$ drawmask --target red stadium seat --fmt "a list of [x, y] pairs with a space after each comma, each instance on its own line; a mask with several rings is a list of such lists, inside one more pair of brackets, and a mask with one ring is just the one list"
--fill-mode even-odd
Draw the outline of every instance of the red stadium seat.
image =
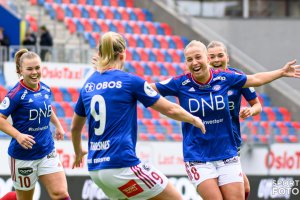
[[71, 34], [75, 33], [76, 31], [76, 25], [72, 18], [67, 18], [67, 16], [64, 20], [64, 22], [68, 29]]
[[38, 0], [30, 0], [30, 4], [33, 5], [37, 5], [38, 4]]
[[145, 50], [143, 49], [145, 48], [136, 48], [136, 52], [139, 54], [141, 61], [149, 61], [149, 56]]
[[71, 4], [67, 4], [70, 10], [72, 10], [73, 16], [73, 17], [77, 18], [81, 18], [82, 17], [81, 10], [76, 6], [78, 5]]
[[172, 30], [170, 26], [166, 23], [161, 23], [160, 26], [164, 29], [165, 35], [172, 35]]
[[75, 88], [67, 88], [68, 92], [70, 93], [72, 98], [72, 102], [77, 102], [79, 95], [79, 91]]
[[276, 116], [272, 108], [273, 107], [263, 107], [263, 111], [267, 114], [268, 121], [276, 121]]
[[138, 76], [142, 76], [146, 73], [144, 73], [144, 69], [141, 65], [140, 62], [135, 61], [131, 61], [131, 63], [135, 68], [136, 73]]
[[178, 74], [177, 75], [176, 70], [171, 63], [164, 63], [164, 66], [167, 70], [169, 74], [169, 76], [177, 76]]
[[97, 19], [98, 17], [97, 11], [94, 9], [94, 6], [88, 5], [84, 5], [86, 9], [89, 13], [89, 18], [93, 19]]
[[51, 87], [51, 90], [53, 94], [54, 100], [55, 101], [59, 102], [63, 101], [63, 94], [62, 94], [60, 89], [56, 87]]
[[61, 101], [63, 102], [60, 102], [61, 107], [64, 109], [65, 115], [67, 117], [73, 117], [74, 111], [73, 107], [71, 106], [69, 102]]
[[185, 47], [185, 46], [184, 42], [183, 42], [181, 37], [179, 36], [172, 36], [172, 38], [176, 45], [177, 49], [184, 49]]
[[145, 48], [152, 48], [153, 47], [153, 43], [150, 38], [149, 35], [142, 34], [141, 36], [140, 34], [140, 38], [144, 41]]
[[126, 21], [130, 20], [130, 17], [128, 11], [127, 12], [126, 8], [122, 7], [116, 7], [117, 11], [121, 14], [122, 18], [122, 20], [128, 20]]
[[138, 19], [138, 21], [146, 21], [146, 17], [143, 11], [141, 10], [143, 9], [137, 8], [133, 8], [132, 11], [134, 12]]
[[167, 41], [165, 36], [163, 35], [156, 35], [156, 39], [160, 42], [160, 47], [166, 49], [170, 48], [169, 47], [168, 41]]
[[161, 69], [157, 66], [156, 62], [149, 62], [147, 63], [148, 65], [151, 69], [153, 75], [156, 76], [160, 76], [161, 75], [160, 70]]
[[106, 21], [101, 19], [97, 19], [96, 21], [99, 26], [100, 26], [101, 32], [108, 32], [109, 31], [109, 27], [107, 22]]
[[31, 29], [33, 30], [31, 31], [37, 32], [38, 30], [38, 26], [37, 21], [34, 17], [30, 15], [26, 15], [26, 20], [27, 20], [29, 24]]
[[2, 101], [7, 93], [8, 92], [4, 87], [0, 85], [0, 101]]
[[104, 6], [101, 7], [102, 10], [105, 14], [105, 19], [109, 19], [113, 20], [114, 19], [114, 15], [110, 7]]
[[85, 18], [80, 18], [79, 20], [84, 27], [84, 30], [87, 32], [92, 32], [93, 30], [93, 28], [92, 24], [91, 24], [89, 19]]

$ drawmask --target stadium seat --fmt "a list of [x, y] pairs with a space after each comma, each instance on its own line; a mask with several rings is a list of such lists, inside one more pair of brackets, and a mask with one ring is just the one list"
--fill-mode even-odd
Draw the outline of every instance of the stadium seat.
[[0, 84], [0, 101], [2, 101], [6, 95], [8, 91], [2, 86]]
[[71, 94], [69, 93], [67, 88], [59, 88], [61, 92], [63, 95], [63, 101], [71, 102], [72, 100]]
[[63, 95], [59, 88], [55, 87], [51, 87], [51, 90], [53, 95], [54, 101], [61, 102], [59, 101], [63, 101]]
[[286, 108], [282, 107], [273, 107], [273, 110], [276, 116], [276, 119], [279, 121], [291, 121], [291, 115], [290, 113]]
[[59, 102], [60, 105], [63, 109], [66, 117], [73, 117], [74, 111], [74, 109], [69, 102], [61, 101], [63, 102]]
[[52, 101], [52, 105], [54, 108], [54, 112], [56, 113], [57, 117], [65, 117], [65, 113], [63, 108], [62, 107], [59, 102], [54, 101], [53, 103]]
[[276, 116], [274, 112], [272, 107], [263, 107], [263, 109], [262, 113], [266, 113], [267, 117], [266, 121], [276, 121]]
[[32, 16], [27, 14], [26, 16], [26, 20], [29, 24], [30, 27], [33, 32], [37, 32], [38, 30], [38, 24], [36, 19]]
[[141, 62], [133, 61], [131, 62], [134, 67], [136, 71], [136, 74], [140, 76], [143, 76], [145, 74], [144, 69], [141, 64]]
[[129, 13], [127, 9], [123, 7], [116, 7], [115, 9], [117, 10], [121, 17], [121, 20], [128, 20], [126, 21], [130, 20], [130, 18]]
[[89, 18], [93, 19], [97, 19], [98, 18], [98, 14], [95, 8], [93, 7], [95, 6], [88, 5], [84, 5], [85, 9], [87, 10], [89, 14]]

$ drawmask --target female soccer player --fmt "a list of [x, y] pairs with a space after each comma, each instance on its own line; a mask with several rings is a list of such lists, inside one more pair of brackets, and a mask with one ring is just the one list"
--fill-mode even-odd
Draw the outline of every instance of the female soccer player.
[[[52, 110], [50, 98], [52, 94], [49, 87], [40, 81], [41, 75], [41, 59], [36, 53], [23, 49], [16, 53], [15, 58], [17, 74], [23, 78], [8, 93], [0, 105], [0, 130], [4, 132], [12, 137], [8, 151], [10, 162], [11, 174], [14, 186], [19, 200], [29, 200], [33, 198], [35, 183], [39, 179], [45, 187], [49, 194], [51, 199], [55, 199], [66, 200], [70, 199], [67, 189], [67, 183], [63, 168], [57, 154], [54, 146], [54, 142], [50, 128], [50, 121], [56, 126], [56, 132], [55, 136], [59, 140], [63, 139], [64, 131], [58, 119]], [[10, 114], [12, 118], [13, 124], [12, 126], [6, 119]]]
[[123, 71], [124, 64], [126, 56], [126, 48], [125, 39], [119, 34], [112, 32], [108, 32], [102, 36], [99, 47], [99, 63], [97, 69], [88, 79], [81, 90], [79, 98], [75, 108], [75, 113], [73, 118], [71, 132], [76, 157], [74, 162], [73, 167], [79, 166], [85, 153], [81, 146], [81, 132], [87, 117], [89, 128], [88, 156], [87, 160], [89, 173], [94, 182], [100, 187], [109, 198], [114, 199], [152, 199], [156, 200], [165, 199], [177, 200], [181, 198], [180, 194], [168, 180], [166, 176], [152, 166], [151, 164], [142, 162], [137, 158], [135, 149], [137, 140], [137, 101], [140, 101], [146, 107], [150, 107], [173, 119], [180, 120], [190, 124], [194, 127], [201, 128], [201, 134], [206, 131], [200, 118], [193, 116], [178, 105], [168, 101], [151, 88], [151, 86], [144, 80], [135, 75]]
[[219, 200], [223, 199], [228, 200], [240, 200], [245, 198], [243, 182], [243, 175], [238, 154], [237, 146], [233, 132], [230, 113], [228, 103], [228, 91], [230, 88], [255, 87], [263, 85], [281, 77], [300, 77], [300, 65], [293, 66], [297, 61], [288, 62], [283, 68], [274, 71], [259, 73], [252, 75], [246, 75], [234, 72], [215, 70], [209, 67], [209, 59], [205, 45], [198, 41], [193, 40], [185, 48], [184, 53], [186, 60], [185, 62], [190, 72], [186, 74], [179, 76], [154, 84], [153, 88], [158, 91], [164, 96], [170, 95], [178, 97], [181, 106], [192, 114], [201, 118], [207, 130], [206, 134], [202, 134], [200, 130], [187, 123], [183, 123], [182, 129], [183, 135], [183, 149], [184, 159], [188, 176], [197, 189], [202, 198], [206, 200], [210, 199]]
[[[238, 148], [239, 152], [242, 142], [241, 134], [240, 129], [240, 117], [244, 119], [258, 114], [262, 111], [262, 107], [259, 100], [257, 96], [254, 88], [233, 88], [228, 89], [228, 99], [230, 112], [232, 120], [233, 131]], [[244, 73], [239, 70], [228, 66], [229, 61], [229, 57], [227, 51], [227, 49], [223, 43], [218, 41], [213, 41], [208, 44], [207, 48], [210, 64], [210, 65], [216, 69], [227, 70], [239, 73]], [[245, 173], [243, 173], [244, 181], [245, 195], [245, 199], [247, 200], [250, 192], [250, 186], [249, 181]], [[242, 95], [248, 102], [251, 107], [244, 107], [240, 110], [241, 103], [241, 99]]]

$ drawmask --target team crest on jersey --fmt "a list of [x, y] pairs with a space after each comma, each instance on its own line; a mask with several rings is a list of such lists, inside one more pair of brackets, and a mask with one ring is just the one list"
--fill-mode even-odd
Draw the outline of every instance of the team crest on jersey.
[[144, 90], [147, 95], [151, 97], [153, 97], [157, 95], [157, 93], [146, 81], [144, 84]]
[[219, 85], [215, 85], [215, 87], [214, 85], [212, 89], [215, 91], [219, 91], [221, 88], [221, 86]]
[[3, 110], [7, 109], [9, 107], [10, 103], [10, 101], [8, 97], [5, 97], [0, 105], [0, 109]]
[[233, 91], [232, 90], [228, 90], [227, 95], [228, 93], [228, 97], [229, 96], [233, 95]]
[[45, 94], [44, 97], [45, 99], [49, 99], [49, 95], [47, 94]]
[[95, 84], [91, 82], [92, 83], [87, 83], [85, 86], [86, 93], [87, 92], [92, 92], [95, 88]]
[[170, 82], [172, 78], [171, 78], [164, 80], [160, 82], [159, 83], [164, 85], [169, 83]]

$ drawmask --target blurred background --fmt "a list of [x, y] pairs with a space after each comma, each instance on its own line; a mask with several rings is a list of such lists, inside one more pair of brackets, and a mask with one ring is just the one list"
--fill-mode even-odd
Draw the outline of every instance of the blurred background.
[[[91, 62], [93, 55], [97, 54], [97, 44], [103, 33], [113, 31], [123, 34], [127, 41], [128, 46], [125, 70], [136, 74], [151, 82], [160, 81], [185, 72], [183, 49], [193, 39], [202, 41], [206, 45], [213, 40], [219, 40], [227, 46], [230, 58], [230, 65], [240, 69], [249, 74], [280, 68], [293, 59], [299, 59], [300, 45], [300, 0], [145, 0], [0, 0], [0, 100], [4, 98], [7, 92], [18, 81], [13, 60], [15, 52], [21, 48], [27, 48], [38, 53], [43, 60], [42, 81], [51, 87], [53, 94], [53, 107], [66, 131], [65, 141], [59, 141], [56, 145], [66, 172], [72, 199], [107, 199], [101, 190], [96, 187], [89, 178], [85, 164], [81, 169], [71, 170], [73, 159], [73, 149], [70, 139], [70, 125], [74, 107], [78, 97], [80, 88], [93, 69]], [[300, 84], [299, 80], [283, 78], [263, 87], [256, 88], [264, 110], [260, 115], [241, 121], [242, 138], [244, 142], [241, 157], [244, 172], [248, 175], [251, 187], [250, 199], [299, 199], [300, 156]], [[186, 200], [196, 200], [201, 199], [196, 193], [186, 176], [182, 159], [181, 142], [182, 144], [181, 124], [139, 104], [138, 109], [138, 154], [141, 159], [150, 161], [168, 176]], [[0, 172], [0, 196], [13, 189], [8, 164], [4, 165]], [[7, 163], [7, 148], [11, 138], [0, 131], [1, 161]], [[35, 199], [49, 199], [44, 188], [37, 184], [35, 195]], [[82, 137], [87, 148], [87, 130], [85, 126]], [[178, 102], [176, 98], [167, 98], [171, 101]], [[247, 103], [243, 98], [242, 105], [247, 107]], [[280, 185], [279, 182], [295, 184]]]

